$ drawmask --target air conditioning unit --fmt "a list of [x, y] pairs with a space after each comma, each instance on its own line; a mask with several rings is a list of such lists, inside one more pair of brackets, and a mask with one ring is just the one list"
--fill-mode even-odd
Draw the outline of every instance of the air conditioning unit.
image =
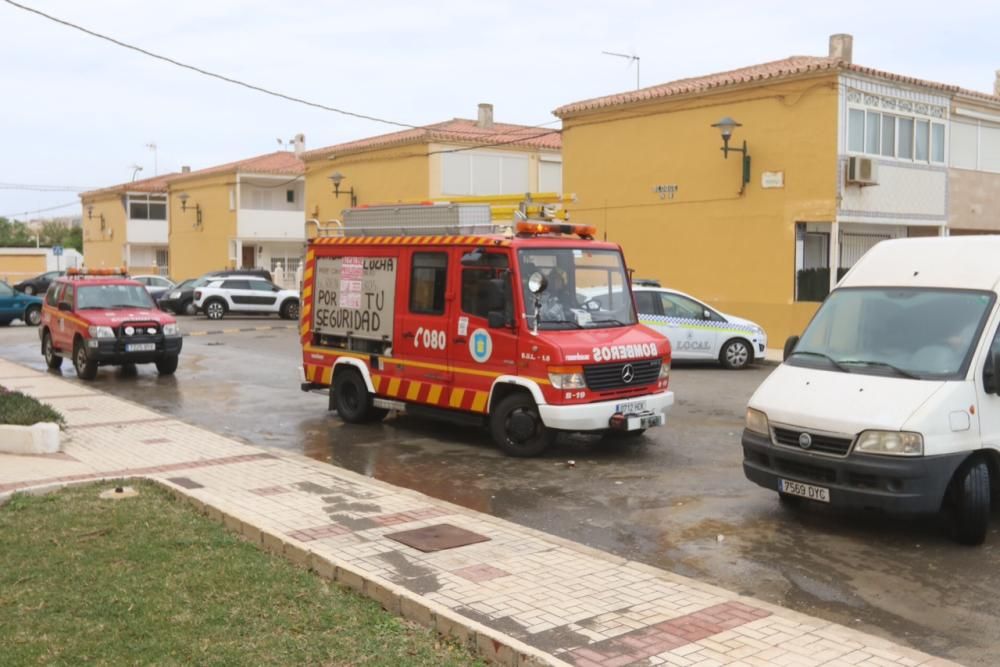
[[878, 164], [872, 158], [858, 157], [849, 157], [847, 168], [847, 182], [851, 184], [856, 184], [861, 186], [878, 185]]

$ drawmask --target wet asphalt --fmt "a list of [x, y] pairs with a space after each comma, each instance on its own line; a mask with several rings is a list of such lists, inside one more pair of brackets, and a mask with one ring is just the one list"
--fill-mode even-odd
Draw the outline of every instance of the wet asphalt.
[[[185, 331], [272, 326], [273, 330], [186, 337], [177, 375], [160, 379], [152, 366], [140, 366], [134, 374], [103, 367], [92, 386], [223, 434], [263, 447], [292, 451], [601, 549], [894, 640], [971, 666], [1000, 664], [1000, 536], [998, 515], [984, 547], [962, 547], [949, 540], [947, 521], [941, 517], [899, 518], [870, 513], [842, 513], [819, 505], [790, 510], [778, 505], [776, 494], [749, 483], [742, 474], [740, 440], [743, 409], [751, 393], [772, 369], [766, 365], [734, 373], [710, 366], [681, 366], [673, 370], [671, 385], [678, 399], [667, 425], [632, 443], [579, 436], [561, 438], [550, 452], [538, 459], [510, 459], [492, 448], [487, 432], [399, 415], [376, 425], [348, 426], [327, 410], [327, 397], [299, 391], [300, 350], [294, 328], [278, 318], [228, 318], [221, 325], [199, 318], [182, 318]], [[0, 356], [45, 371], [35, 330], [16, 325], [0, 329]], [[77, 382], [68, 361], [60, 373]]]

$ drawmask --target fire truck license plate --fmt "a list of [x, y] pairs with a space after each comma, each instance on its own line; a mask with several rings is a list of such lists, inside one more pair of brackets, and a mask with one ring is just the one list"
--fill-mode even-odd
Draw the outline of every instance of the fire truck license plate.
[[126, 352], [137, 352], [154, 351], [156, 347], [155, 343], [139, 343], [135, 344], [126, 344]]
[[615, 410], [616, 413], [620, 413], [624, 415], [638, 414], [646, 411], [646, 405], [645, 401], [632, 401], [632, 402], [617, 404]]
[[788, 494], [802, 497], [822, 502], [829, 503], [830, 501], [829, 489], [784, 479], [779, 479], [779, 491]]

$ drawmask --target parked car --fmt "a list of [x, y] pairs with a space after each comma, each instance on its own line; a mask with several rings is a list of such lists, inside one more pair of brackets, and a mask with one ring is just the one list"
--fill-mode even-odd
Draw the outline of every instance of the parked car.
[[194, 293], [196, 288], [204, 285], [214, 278], [229, 276], [248, 276], [262, 278], [272, 282], [271, 273], [263, 269], [229, 269], [205, 274], [199, 278], [186, 280], [176, 285], [171, 289], [160, 294], [156, 300], [161, 309], [177, 314], [192, 315], [197, 314], [197, 309], [194, 304]]
[[173, 374], [177, 368], [182, 339], [174, 318], [158, 310], [143, 285], [110, 270], [97, 269], [87, 273], [75, 271], [52, 282], [45, 298], [39, 332], [42, 353], [49, 368], [60, 369], [64, 356], [69, 356], [79, 377], [87, 381], [96, 377], [98, 366], [154, 363], [160, 376]]
[[264, 314], [277, 314], [286, 319], [297, 319], [299, 314], [299, 291], [284, 289], [261, 277], [245, 276], [213, 277], [206, 284], [195, 289], [194, 294], [194, 306], [210, 319], [222, 319], [227, 313]]
[[145, 286], [150, 295], [156, 301], [158, 296], [174, 287], [175, 283], [167, 278], [157, 275], [135, 275], [130, 277]]
[[18, 293], [6, 282], [0, 280], [0, 326], [7, 326], [14, 320], [21, 320], [31, 326], [37, 326], [41, 320], [41, 312], [43, 300], [39, 297]]
[[50, 271], [18, 283], [12, 287], [17, 291], [29, 295], [44, 294], [53, 280], [64, 275], [66, 271]]

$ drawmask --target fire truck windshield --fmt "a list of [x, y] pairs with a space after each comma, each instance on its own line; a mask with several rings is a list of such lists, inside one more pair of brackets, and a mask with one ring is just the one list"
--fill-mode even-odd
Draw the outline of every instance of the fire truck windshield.
[[77, 310], [89, 309], [150, 308], [155, 308], [146, 289], [140, 285], [118, 284], [97, 285], [81, 286], [77, 288]]
[[[617, 327], [636, 324], [636, 318], [620, 252], [612, 250], [594, 250], [583, 248], [531, 248], [519, 250], [519, 269], [529, 325], [548, 330]], [[545, 278], [545, 288], [536, 295], [529, 290], [528, 281], [534, 273], [541, 273]], [[538, 303], [538, 316], [535, 322], [536, 298]]]

